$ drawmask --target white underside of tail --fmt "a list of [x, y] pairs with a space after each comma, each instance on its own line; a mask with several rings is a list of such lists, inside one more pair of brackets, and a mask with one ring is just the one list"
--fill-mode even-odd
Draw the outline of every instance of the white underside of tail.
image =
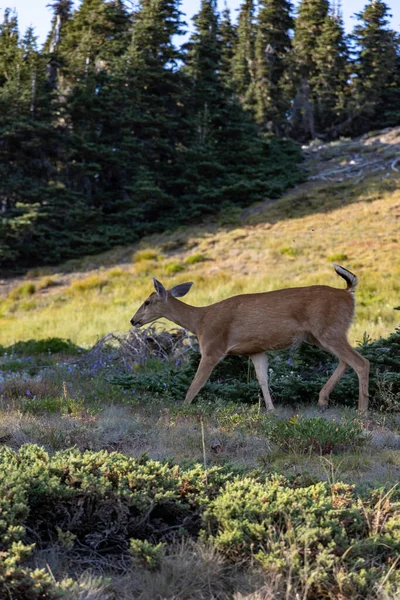
[[348, 286], [348, 290], [352, 293], [357, 285], [358, 281], [358, 280], [356, 276], [352, 273], [346, 269], [337, 264], [333, 264], [333, 266], [337, 274], [343, 278], [347, 282]]

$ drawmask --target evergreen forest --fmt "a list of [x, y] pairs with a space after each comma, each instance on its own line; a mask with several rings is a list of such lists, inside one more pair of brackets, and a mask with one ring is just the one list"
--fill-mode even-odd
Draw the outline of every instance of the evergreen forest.
[[389, 27], [390, 8], [382, 0], [371, 0], [357, 16], [352, 34], [345, 35], [340, 6], [325, 0], [302, 0], [296, 10], [288, 0], [244, 0], [236, 21], [227, 8], [219, 13], [216, 0], [203, 0], [186, 42], [179, 41], [188, 29], [177, 0], [142, 0], [136, 6], [120, 0], [83, 0], [76, 9], [71, 0], [54, 0], [52, 25], [44, 46], [40, 47], [33, 27], [20, 33], [17, 13], [6, 8], [0, 28], [0, 267], [4, 272], [19, 271], [38, 264], [49, 264], [136, 241], [148, 234], [163, 231], [266, 198], [276, 198], [304, 176], [299, 168], [301, 144], [317, 138], [326, 141], [363, 134], [369, 130], [393, 126], [400, 123], [400, 36]]

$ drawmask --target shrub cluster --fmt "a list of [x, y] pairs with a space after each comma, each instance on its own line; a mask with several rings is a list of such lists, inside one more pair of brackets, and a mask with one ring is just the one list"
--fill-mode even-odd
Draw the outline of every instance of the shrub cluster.
[[75, 355], [84, 351], [84, 350], [68, 339], [67, 340], [60, 338], [54, 337], [41, 340], [34, 340], [20, 341], [7, 347], [5, 347], [0, 345], [0, 356], [8, 355], [25, 356], [36, 356], [42, 354], [55, 354], [62, 353], [68, 355]]
[[[274, 398], [288, 403], [310, 402], [317, 398], [319, 392], [336, 367], [337, 359], [331, 355], [313, 346], [303, 344], [295, 351], [291, 350], [269, 353], [269, 364], [270, 386]], [[400, 327], [387, 338], [371, 342], [367, 340], [357, 350], [371, 362], [370, 381], [371, 405], [378, 409], [400, 410]], [[183, 398], [195, 374], [201, 355], [193, 351], [186, 362], [177, 364], [162, 360], [157, 368], [150, 369], [145, 365], [134, 373], [123, 373], [112, 378], [112, 382], [126, 389], [135, 389], [179, 399]], [[214, 370], [210, 379], [201, 392], [203, 397], [218, 398], [231, 401], [256, 402], [260, 393], [260, 389], [252, 370], [250, 359], [235, 356], [225, 358]], [[355, 406], [358, 395], [358, 379], [353, 370], [349, 369], [345, 376], [340, 380], [331, 396], [333, 401], [351, 406]]]
[[300, 579], [306, 587], [309, 598], [365, 598], [378, 582], [384, 582], [387, 590], [400, 582], [399, 571], [395, 569], [397, 555], [400, 550], [400, 519], [398, 498], [377, 492], [363, 501], [355, 495], [353, 487], [349, 485], [290, 481], [283, 477], [274, 475], [261, 482], [247, 477], [229, 482], [218, 497], [210, 504], [203, 517], [206, 529], [217, 546], [231, 560], [256, 560], [265, 568], [279, 575], [289, 575], [295, 580]]
[[73, 585], [71, 579], [55, 583], [45, 571], [32, 568], [28, 558], [36, 548], [42, 549], [58, 543], [85, 556], [125, 555], [146, 568], [157, 569], [164, 553], [177, 536], [198, 537], [213, 542], [230, 562], [255, 562], [270, 573], [285, 576], [289, 573], [308, 586], [312, 598], [363, 597], [379, 581], [388, 592], [400, 583], [399, 572], [395, 568], [396, 557], [400, 551], [400, 506], [398, 493], [375, 490], [363, 499], [357, 496], [352, 486], [336, 483], [317, 482], [309, 477], [257, 476], [235, 476], [215, 467], [205, 472], [200, 465], [187, 469], [146, 459], [137, 460], [117, 453], [80, 451], [73, 449], [50, 456], [38, 446], [25, 445], [17, 453], [4, 447], [0, 451], [0, 598], [51, 600]]

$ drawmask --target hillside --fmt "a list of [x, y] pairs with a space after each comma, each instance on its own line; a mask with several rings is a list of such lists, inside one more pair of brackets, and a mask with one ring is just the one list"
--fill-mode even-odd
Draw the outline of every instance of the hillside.
[[187, 280], [196, 282], [187, 301], [196, 305], [211, 303], [233, 294], [264, 291], [285, 287], [322, 283], [339, 287], [343, 284], [334, 274], [330, 262], [338, 262], [356, 273], [359, 278], [357, 294], [357, 313], [351, 336], [353, 341], [361, 340], [364, 334], [376, 338], [393, 330], [399, 315], [394, 309], [399, 303], [400, 272], [399, 233], [400, 225], [400, 127], [356, 139], [304, 147], [304, 167], [309, 179], [278, 200], [266, 200], [243, 211], [236, 208], [214, 221], [143, 239], [140, 245], [121, 248], [96, 256], [71, 261], [58, 267], [31, 270], [25, 277], [0, 281], [1, 344], [5, 346], [19, 340], [57, 336], [88, 346], [112, 330], [128, 330], [130, 317], [151, 289], [151, 275], [156, 276], [167, 285]]

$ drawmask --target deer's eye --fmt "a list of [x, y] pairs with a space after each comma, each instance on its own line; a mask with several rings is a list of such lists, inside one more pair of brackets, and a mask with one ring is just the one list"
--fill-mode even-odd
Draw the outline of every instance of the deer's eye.
[[144, 304], [144, 306], [147, 306], [151, 303], [149, 301], [145, 301]]

